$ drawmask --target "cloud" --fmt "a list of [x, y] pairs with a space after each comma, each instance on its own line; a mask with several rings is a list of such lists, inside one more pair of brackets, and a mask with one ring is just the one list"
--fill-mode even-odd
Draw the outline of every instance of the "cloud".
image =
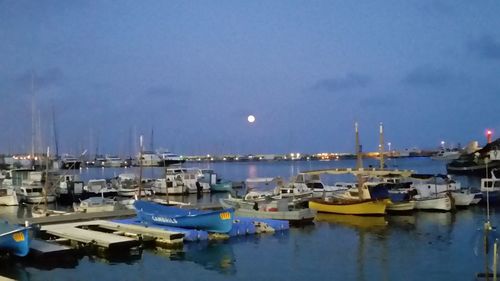
[[448, 70], [444, 68], [439, 68], [432, 66], [428, 65], [425, 65], [414, 68], [403, 78], [402, 83], [417, 87], [441, 87], [449, 83], [450, 80], [453, 79], [453, 74]]
[[472, 40], [467, 43], [467, 47], [469, 52], [483, 59], [496, 60], [500, 60], [500, 43], [491, 36], [485, 35], [480, 38], [475, 40]]
[[313, 90], [323, 92], [339, 92], [346, 91], [358, 88], [363, 88], [371, 83], [371, 79], [366, 75], [355, 73], [349, 73], [345, 77], [337, 78], [323, 79], [314, 84], [312, 88]]

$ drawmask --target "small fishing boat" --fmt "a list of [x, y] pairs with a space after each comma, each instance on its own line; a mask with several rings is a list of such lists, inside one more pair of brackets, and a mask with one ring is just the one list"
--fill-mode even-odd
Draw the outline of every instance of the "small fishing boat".
[[29, 251], [30, 240], [29, 233], [29, 227], [19, 226], [15, 226], [10, 224], [6, 222], [0, 222], [0, 251], [4, 252], [11, 253], [17, 256], [26, 256]]
[[214, 211], [204, 211], [192, 209], [183, 209], [175, 207], [170, 207], [142, 200], [137, 200], [133, 203], [138, 216], [143, 222], [161, 225], [172, 226], [183, 228], [202, 229], [210, 232], [225, 233], [229, 232], [231, 230], [234, 217], [234, 209], [230, 209]]
[[258, 201], [249, 201], [239, 198], [234, 198], [230, 196], [227, 198], [223, 198], [219, 199], [222, 206], [227, 209], [231, 208], [235, 208], [235, 215], [239, 217], [246, 217], [270, 219], [282, 220], [286, 220], [292, 223], [304, 223], [311, 222], [314, 218], [317, 212], [307, 207], [302, 207], [298, 204], [290, 204], [289, 200], [285, 198], [283, 199], [274, 199]]
[[409, 212], [414, 210], [416, 205], [416, 202], [413, 200], [409, 200], [411, 201], [407, 201], [393, 202], [387, 206], [386, 211], [390, 213]]
[[210, 191], [213, 192], [228, 192], [232, 191], [232, 183], [231, 181], [223, 180], [216, 180], [218, 181], [214, 184], [211, 184], [210, 187]]
[[341, 199], [341, 200], [331, 197], [333, 198], [320, 199], [316, 199], [309, 201], [309, 208], [316, 210], [320, 212], [343, 214], [354, 215], [385, 215], [387, 206], [390, 201], [389, 199], [379, 200], [351, 200]]
[[18, 200], [17, 195], [14, 189], [12, 188], [6, 188], [2, 187], [1, 189], [0, 187], [0, 206], [17, 206], [18, 204]]
[[421, 197], [420, 195], [416, 195], [414, 198], [416, 202], [416, 204], [415, 208], [421, 210], [447, 211], [449, 211], [453, 208], [453, 204], [451, 199], [449, 195], [447, 194], [439, 193], [441, 194], [435, 194], [434, 196], [430, 197]]
[[100, 212], [106, 212], [113, 211], [117, 209], [117, 202], [114, 200], [109, 198], [101, 197], [91, 197], [89, 198], [81, 201], [79, 204], [75, 203], [73, 205], [74, 211], [77, 212], [91, 213]]

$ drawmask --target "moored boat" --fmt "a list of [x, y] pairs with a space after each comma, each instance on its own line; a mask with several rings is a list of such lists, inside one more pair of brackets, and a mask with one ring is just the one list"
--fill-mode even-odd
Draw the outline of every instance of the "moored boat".
[[226, 233], [231, 230], [234, 217], [234, 209], [230, 209], [214, 211], [204, 211], [192, 209], [184, 209], [173, 207], [169, 207], [154, 203], [141, 200], [136, 200], [134, 204], [138, 217], [144, 222], [155, 224], [185, 228], [201, 229], [212, 232], [222, 233]]
[[409, 200], [411, 201], [407, 201], [393, 202], [387, 206], [386, 211], [389, 212], [394, 213], [405, 212], [409, 212], [414, 210], [416, 205], [416, 202], [413, 200]]
[[421, 210], [447, 211], [451, 210], [453, 206], [452, 201], [449, 195], [445, 194], [436, 194], [435, 196], [429, 197], [422, 197], [418, 195], [414, 197], [416, 204], [415, 208]]
[[306, 207], [302, 207], [296, 204], [290, 204], [288, 199], [272, 199], [260, 201], [248, 201], [244, 199], [230, 197], [228, 198], [223, 198], [219, 199], [221, 204], [224, 208], [235, 208], [235, 215], [241, 217], [247, 217], [282, 220], [286, 220], [293, 224], [296, 224], [310, 222], [315, 218], [316, 211]]
[[26, 256], [29, 251], [30, 240], [29, 231], [29, 227], [19, 226], [12, 225], [6, 222], [0, 222], [0, 251], [5, 252], [11, 253], [17, 256]]
[[386, 208], [390, 201], [389, 199], [379, 200], [337, 200], [333, 198], [330, 198], [325, 200], [319, 199], [314, 199], [309, 202], [309, 208], [321, 212], [354, 215], [384, 215], [386, 212]]

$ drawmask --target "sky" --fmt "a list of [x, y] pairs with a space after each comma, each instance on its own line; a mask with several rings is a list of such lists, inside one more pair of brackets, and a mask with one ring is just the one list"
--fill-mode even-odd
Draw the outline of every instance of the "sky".
[[[365, 151], [378, 149], [378, 124], [383, 121], [386, 142], [391, 142], [392, 149], [417, 148], [437, 148], [443, 140], [446, 146], [465, 145], [473, 139], [484, 145], [486, 127], [500, 135], [500, 1], [375, 1], [371, 0], [349, 1], [24, 1], [0, 1], [0, 153], [30, 152], [33, 138], [38, 152], [51, 145], [53, 151], [57, 139], [59, 153], [77, 154], [86, 149], [91, 153], [128, 155], [137, 151], [140, 135], [144, 136], [145, 150], [162, 148], [185, 155], [238, 153], [313, 153], [329, 151], [354, 152], [354, 121], [359, 123], [361, 142]], [[249, 114], [255, 115], [256, 121], [251, 124], [246, 120]]]

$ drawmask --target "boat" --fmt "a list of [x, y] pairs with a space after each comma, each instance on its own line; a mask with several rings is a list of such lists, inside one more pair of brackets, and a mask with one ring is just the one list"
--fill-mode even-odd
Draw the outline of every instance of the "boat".
[[106, 155], [102, 164], [103, 167], [122, 167], [124, 166], [124, 162], [120, 157], [113, 155]]
[[84, 183], [78, 179], [77, 175], [69, 175], [65, 174], [60, 176], [59, 177], [56, 183], [55, 193], [56, 195], [56, 200], [61, 204], [71, 205], [72, 203], [77, 201], [82, 198], [83, 194]]
[[191, 209], [183, 209], [175, 207], [170, 207], [142, 200], [136, 200], [134, 204], [138, 218], [144, 222], [154, 224], [178, 227], [183, 228], [199, 229], [219, 233], [226, 233], [230, 231], [232, 227], [234, 216], [234, 209], [230, 209], [213, 211], [206, 211]]
[[500, 179], [496, 177], [495, 173], [496, 169], [491, 170], [491, 178], [482, 178], [481, 181], [480, 190], [482, 194], [482, 198], [486, 199], [488, 200], [480, 201], [485, 203], [488, 202], [492, 205], [498, 205], [500, 202]]
[[18, 200], [17, 195], [14, 189], [10, 187], [1, 187], [0, 190], [0, 206], [17, 206], [18, 204]]
[[158, 154], [152, 151], [142, 151], [141, 153], [137, 155], [136, 159], [136, 164], [137, 166], [150, 167], [156, 167], [160, 166], [161, 159], [160, 158]]
[[290, 223], [297, 224], [311, 222], [315, 218], [316, 211], [306, 207], [303, 207], [297, 204], [290, 204], [289, 199], [271, 199], [260, 201], [250, 201], [239, 198], [233, 198], [230, 194], [229, 197], [219, 199], [222, 206], [227, 209], [231, 208], [235, 209], [235, 215], [239, 217], [247, 217], [268, 219], [285, 220], [289, 221]]
[[106, 179], [90, 179], [87, 183], [83, 188], [83, 192], [82, 199], [87, 199], [87, 198], [100, 196], [105, 197], [113, 197], [118, 195], [118, 193], [117, 189], [113, 187], [108, 183]]
[[381, 200], [347, 200], [343, 199], [341, 200], [334, 198], [328, 198], [324, 199], [314, 199], [309, 202], [309, 208], [321, 212], [341, 214], [352, 215], [385, 215], [387, 206], [390, 201], [389, 199]]
[[416, 201], [414, 200], [410, 200], [408, 201], [392, 202], [387, 206], [386, 211], [390, 213], [410, 212], [414, 210], [416, 206]]
[[159, 156], [159, 166], [165, 167], [171, 165], [183, 163], [185, 162], [185, 159], [181, 156], [177, 154], [166, 151], [157, 151], [157, 155]]
[[63, 169], [80, 169], [81, 164], [81, 160], [80, 160], [74, 156], [69, 154], [66, 154], [61, 157], [61, 164], [60, 168]]
[[151, 188], [154, 194], [158, 194], [161, 195], [165, 194], [172, 195], [181, 195], [187, 193], [187, 190], [185, 186], [182, 181], [183, 180], [173, 180], [172, 182], [171, 178], [161, 178], [155, 180]]
[[449, 211], [453, 209], [453, 204], [449, 194], [442, 193], [429, 197], [423, 197], [419, 195], [413, 196], [416, 203], [415, 208], [419, 210], [442, 211]]
[[117, 188], [117, 193], [119, 196], [128, 197], [132, 197], [138, 194], [139, 188], [139, 179], [135, 174], [129, 173], [122, 173], [117, 177], [116, 182]]
[[[39, 184], [33, 184], [29, 185], [25, 185], [17, 187], [16, 188], [16, 194], [20, 202], [23, 202], [33, 204], [39, 204], [44, 203], [45, 199], [43, 189], [43, 185]], [[55, 201], [56, 197], [54, 194], [47, 194], [46, 199], [47, 203], [51, 203]]]
[[17, 226], [10, 224], [6, 222], [0, 222], [0, 251], [9, 253], [13, 254], [17, 256], [26, 256], [29, 252], [30, 242], [29, 227], [23, 226]]
[[79, 203], [73, 203], [73, 208], [75, 212], [91, 213], [100, 212], [106, 212], [113, 211], [118, 209], [117, 202], [113, 199], [102, 197], [90, 197], [90, 198], [83, 200]]
[[165, 171], [165, 178], [170, 181], [175, 181], [180, 184], [181, 182], [185, 186], [187, 193], [210, 192], [210, 185], [205, 182], [200, 182], [200, 180], [203, 176], [202, 170], [198, 168], [167, 168]]
[[449, 161], [457, 159], [460, 157], [461, 153], [460, 151], [452, 150], [441, 150], [435, 154], [431, 156], [431, 159], [435, 160], [444, 161]]
[[463, 154], [457, 159], [447, 164], [446, 168], [448, 173], [453, 174], [465, 175], [478, 176], [482, 176], [487, 175], [488, 169], [500, 168], [500, 139], [498, 139], [490, 143], [489, 143], [482, 148], [467, 154]]
[[208, 184], [210, 187], [210, 192], [228, 192], [232, 191], [232, 182], [227, 180], [223, 180], [219, 178], [218, 177], [217, 173], [210, 169], [203, 169], [202, 171], [201, 169], [202, 175], [202, 176], [199, 180], [200, 184], [203, 183]]

